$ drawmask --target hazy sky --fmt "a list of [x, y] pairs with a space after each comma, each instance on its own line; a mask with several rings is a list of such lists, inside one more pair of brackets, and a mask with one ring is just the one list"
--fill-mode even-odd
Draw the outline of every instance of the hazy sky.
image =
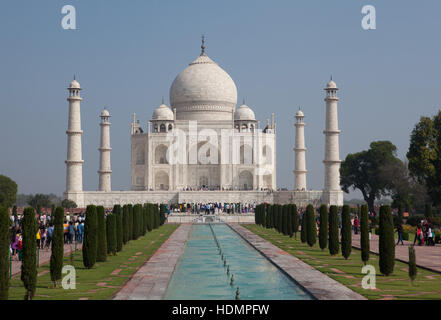
[[[68, 114], [67, 87], [75, 73], [83, 89], [82, 94], [83, 157], [85, 161], [83, 169], [84, 190], [96, 190], [98, 186], [99, 113], [105, 106], [111, 112], [112, 186], [113, 190], [128, 190], [130, 186], [130, 124], [132, 112], [136, 112], [144, 127], [164, 95], [168, 104], [169, 88], [176, 75], [200, 54], [200, 35], [206, 34], [206, 53], [231, 75], [238, 88], [238, 103], [244, 97], [262, 124], [275, 111], [277, 126], [277, 187], [293, 187], [294, 114], [301, 105], [306, 117], [308, 188], [319, 189], [323, 188], [324, 128], [325, 116], [324, 87], [332, 74], [340, 89], [339, 117], [341, 158], [367, 148], [372, 140], [390, 140], [397, 146], [399, 156], [404, 159], [408, 146], [411, 131], [421, 115], [433, 116], [441, 106], [441, 16], [440, 0], [410, 1], [355, 1], [267, 1], [250, 0], [232, 1], [122, 1], [98, 0], [34, 1], [2, 0], [0, 6], [0, 111], [0, 173], [9, 176], [18, 183], [20, 193], [54, 193], [61, 195], [65, 188], [66, 131]], [[77, 13], [77, 30], [64, 30], [61, 26], [61, 8], [67, 4], [75, 5]], [[365, 5], [375, 5], [377, 15], [377, 30], [363, 30], [361, 8]]]

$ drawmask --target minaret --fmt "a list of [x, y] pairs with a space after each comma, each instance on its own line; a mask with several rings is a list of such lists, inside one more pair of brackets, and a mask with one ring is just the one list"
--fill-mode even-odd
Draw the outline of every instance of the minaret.
[[83, 192], [82, 173], [82, 168], [83, 164], [82, 155], [82, 136], [83, 132], [81, 129], [81, 123], [80, 104], [82, 100], [80, 96], [81, 86], [75, 79], [71, 83], [68, 89], [69, 95], [67, 99], [69, 103], [69, 111], [68, 128], [66, 132], [68, 138], [67, 145], [67, 160], [65, 161], [66, 165], [66, 193], [75, 192]]
[[341, 191], [340, 182], [340, 167], [341, 161], [339, 155], [339, 135], [341, 131], [338, 128], [338, 111], [337, 109], [339, 100], [337, 94], [338, 89], [336, 84], [331, 77], [331, 81], [329, 81], [325, 89], [326, 93], [326, 126], [324, 131], [325, 137], [325, 158], [323, 162], [325, 167], [324, 188], [324, 192], [337, 191]]
[[111, 174], [112, 172], [111, 167], [110, 154], [111, 150], [110, 145], [110, 114], [105, 108], [101, 113], [100, 117], [101, 119], [100, 125], [101, 129], [101, 136], [99, 152], [100, 152], [100, 166], [98, 171], [99, 177], [99, 191], [110, 192], [111, 190]]
[[305, 144], [304, 129], [305, 125], [304, 118], [304, 114], [300, 109], [296, 114], [296, 121], [295, 125], [296, 129], [295, 148], [294, 147], [295, 155], [295, 168], [294, 172], [295, 176], [295, 190], [306, 190], [306, 172], [307, 174], [306, 166], [306, 162], [305, 155], [306, 151]]

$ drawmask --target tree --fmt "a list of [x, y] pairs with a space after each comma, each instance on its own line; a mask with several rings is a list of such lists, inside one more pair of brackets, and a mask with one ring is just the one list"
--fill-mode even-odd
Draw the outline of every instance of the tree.
[[107, 258], [108, 249], [107, 246], [107, 238], [106, 223], [105, 210], [103, 206], [99, 206], [96, 208], [97, 214], [97, 249], [96, 262], [105, 262]]
[[412, 245], [408, 247], [409, 257], [409, 277], [411, 280], [412, 285], [413, 285], [415, 278], [416, 280], [417, 273], [416, 258], [415, 249], [413, 245]]
[[30, 196], [28, 200], [28, 204], [34, 208], [38, 212], [42, 207], [44, 208], [48, 208], [51, 206], [51, 202], [49, 196], [50, 195], [42, 194], [35, 194], [34, 196]]
[[437, 205], [441, 204], [441, 145], [441, 110], [433, 118], [427, 117], [421, 117], [419, 122], [416, 125], [411, 134], [409, 149], [406, 155], [409, 162], [408, 166], [411, 175], [417, 179], [420, 183], [424, 184], [431, 199], [433, 204]]
[[331, 255], [337, 255], [339, 252], [339, 223], [337, 207], [335, 206], [330, 206], [329, 215], [329, 251]]
[[121, 206], [119, 205], [115, 205], [113, 209], [113, 214], [115, 214], [116, 222], [116, 251], [119, 252], [122, 250], [123, 244], [123, 223], [121, 210]]
[[159, 213], [159, 208], [158, 204], [154, 204], [154, 229], [157, 229], [159, 226], [159, 220], [160, 222]]
[[107, 253], [112, 255], [116, 255], [117, 248], [116, 243], [116, 215], [114, 214], [109, 214], [108, 216], [107, 214], [106, 225], [106, 230], [107, 234], [106, 238], [107, 242]]
[[369, 260], [370, 249], [369, 232], [369, 228], [368, 209], [367, 205], [362, 205], [361, 209], [360, 226], [360, 231], [361, 235], [360, 236], [361, 258], [364, 263], [365, 266]]
[[6, 176], [2, 175], [0, 175], [0, 205], [5, 207], [8, 208], [12, 206], [17, 200], [17, 194], [18, 186], [13, 180]]
[[278, 214], [278, 224], [277, 222], [278, 228], [278, 232], [281, 233], [282, 233], [283, 229], [282, 231], [283, 223], [283, 216], [282, 205], [278, 204], [277, 206]]
[[84, 238], [82, 250], [83, 256], [83, 263], [86, 268], [91, 269], [95, 265], [97, 252], [97, 242], [98, 244], [97, 237], [97, 210], [96, 206], [92, 205], [88, 205], [86, 209], [86, 216], [85, 223]]
[[160, 225], [163, 225], [165, 223], [166, 217], [166, 206], [165, 204], [161, 204], [160, 207]]
[[77, 208], [77, 204], [73, 201], [71, 200], [65, 199], [61, 202], [61, 206], [66, 209]]
[[427, 218], [433, 217], [433, 213], [432, 206], [430, 203], [427, 203], [425, 206], [424, 216]]
[[344, 205], [342, 211], [342, 229], [341, 244], [342, 254], [345, 259], [348, 259], [351, 253], [352, 243], [352, 226], [351, 222], [350, 209], [349, 205]]
[[0, 206], [0, 300], [8, 300], [9, 280], [9, 249], [10, 241], [9, 234], [9, 229], [11, 221], [9, 215], [7, 207]]
[[283, 235], [288, 235], [288, 207], [287, 205], [283, 205], [282, 208], [282, 231]]
[[307, 242], [310, 247], [314, 246], [316, 242], [317, 234], [317, 230], [315, 216], [314, 208], [311, 204], [307, 206], [306, 213], [306, 230]]
[[319, 210], [320, 218], [319, 241], [319, 245], [322, 250], [326, 249], [327, 248], [328, 236], [328, 217], [327, 206], [323, 204], [320, 208]]
[[388, 141], [377, 141], [370, 144], [370, 149], [353, 154], [348, 154], [345, 160], [342, 162], [340, 170], [340, 183], [344, 192], [349, 193], [349, 189], [359, 189], [368, 205], [370, 212], [374, 212], [374, 203], [375, 199], [379, 199], [383, 196], [389, 195], [393, 187], [393, 182], [386, 178], [383, 172], [386, 167], [392, 167], [400, 165], [401, 160], [396, 157], [396, 146]]
[[130, 239], [129, 238], [130, 227], [129, 216], [129, 210], [128, 205], [124, 205], [123, 208], [123, 217], [122, 215], [123, 221], [123, 242], [124, 246]]
[[292, 219], [293, 221], [293, 209], [292, 204], [288, 204], [287, 206], [286, 204], [287, 216], [287, 222], [286, 220], [287, 226], [287, 235], [289, 235], [290, 239], [293, 235], [293, 224]]
[[307, 216], [305, 211], [301, 216], [301, 241], [302, 243], [306, 243], [307, 241]]
[[133, 208], [133, 223], [134, 227], [133, 230], [133, 234], [132, 239], [137, 240], [141, 233], [140, 231], [140, 227], [142, 222], [141, 219], [142, 209], [142, 205], [140, 204], [136, 204]]
[[147, 226], [148, 232], [151, 232], [153, 229], [153, 218], [152, 220], [153, 212], [153, 205], [150, 203], [148, 203], [147, 206]]
[[36, 252], [37, 248], [36, 244], [37, 224], [35, 217], [35, 213], [33, 208], [25, 208], [22, 221], [22, 256], [21, 275], [21, 279], [23, 283], [26, 290], [25, 300], [31, 300], [34, 296], [36, 288], [37, 278], [37, 265]]
[[62, 207], [58, 207], [52, 216], [54, 224], [53, 223], [54, 229], [52, 239], [51, 255], [50, 260], [50, 271], [51, 281], [53, 281], [54, 287], [57, 287], [57, 281], [62, 278], [62, 272], [64, 252], [64, 229], [63, 225], [64, 217], [64, 210]]
[[395, 260], [395, 248], [394, 231], [393, 220], [390, 206], [380, 206], [379, 225], [379, 258], [380, 272], [387, 276], [393, 272]]
[[298, 230], [299, 228], [299, 216], [296, 205], [294, 204], [292, 204], [292, 227], [293, 233], [296, 240]]
[[271, 229], [272, 227], [272, 219], [273, 209], [273, 205], [271, 204], [269, 204], [267, 210], [267, 211], [266, 228]]

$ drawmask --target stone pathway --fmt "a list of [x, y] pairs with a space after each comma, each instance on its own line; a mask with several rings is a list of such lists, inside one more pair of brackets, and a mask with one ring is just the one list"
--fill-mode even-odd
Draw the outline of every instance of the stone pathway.
[[174, 271], [176, 265], [185, 248], [185, 244], [188, 238], [192, 225], [188, 224], [181, 224], [146, 263], [141, 267], [113, 298], [115, 300], [158, 300], [162, 299], [167, 289], [168, 284]]
[[[441, 245], [437, 244], [439, 245], [433, 246], [421, 246], [415, 245], [416, 258], [416, 262], [418, 266], [440, 273], [441, 273]], [[408, 241], [404, 241], [404, 245], [397, 245], [395, 248], [395, 255], [396, 259], [406, 263], [408, 263], [408, 249], [409, 245], [413, 244], [413, 238], [412, 242]], [[370, 242], [370, 251], [378, 254], [379, 250], [379, 235], [372, 235]], [[360, 248], [360, 234], [356, 235], [353, 234], [352, 239], [352, 245], [356, 248]]]
[[[40, 249], [39, 252], [39, 266], [40, 266], [49, 262], [50, 262], [51, 250], [52, 249]], [[20, 274], [21, 270], [21, 261], [16, 260], [12, 260], [12, 276], [14, 276]], [[64, 256], [65, 256], [69, 255], [71, 251], [71, 245], [65, 243], [64, 248]], [[81, 244], [77, 244], [77, 251], [81, 250], [82, 246]], [[74, 250], [75, 250], [75, 246], [73, 243], [72, 248]], [[18, 256], [16, 255], [13, 259]]]
[[322, 273], [299, 259], [293, 256], [245, 228], [236, 224], [230, 224], [230, 227], [236, 231], [240, 235], [251, 245], [291, 277], [315, 297], [320, 300], [366, 300], [366, 298]]

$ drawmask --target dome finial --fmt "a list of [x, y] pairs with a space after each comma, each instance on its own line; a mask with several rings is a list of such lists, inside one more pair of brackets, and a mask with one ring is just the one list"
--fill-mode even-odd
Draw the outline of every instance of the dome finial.
[[205, 36], [203, 33], [202, 37], [202, 41], [201, 50], [202, 48], [201, 56], [205, 55]]
[[162, 104], [166, 104], [164, 102], [164, 97], [162, 97]]
[[74, 73], [73, 80], [76, 80], [76, 77]]
[[245, 98], [243, 98], [243, 105], [247, 104], [245, 102]]
[[330, 79], [332, 82], [333, 78], [332, 75], [331, 73]]

